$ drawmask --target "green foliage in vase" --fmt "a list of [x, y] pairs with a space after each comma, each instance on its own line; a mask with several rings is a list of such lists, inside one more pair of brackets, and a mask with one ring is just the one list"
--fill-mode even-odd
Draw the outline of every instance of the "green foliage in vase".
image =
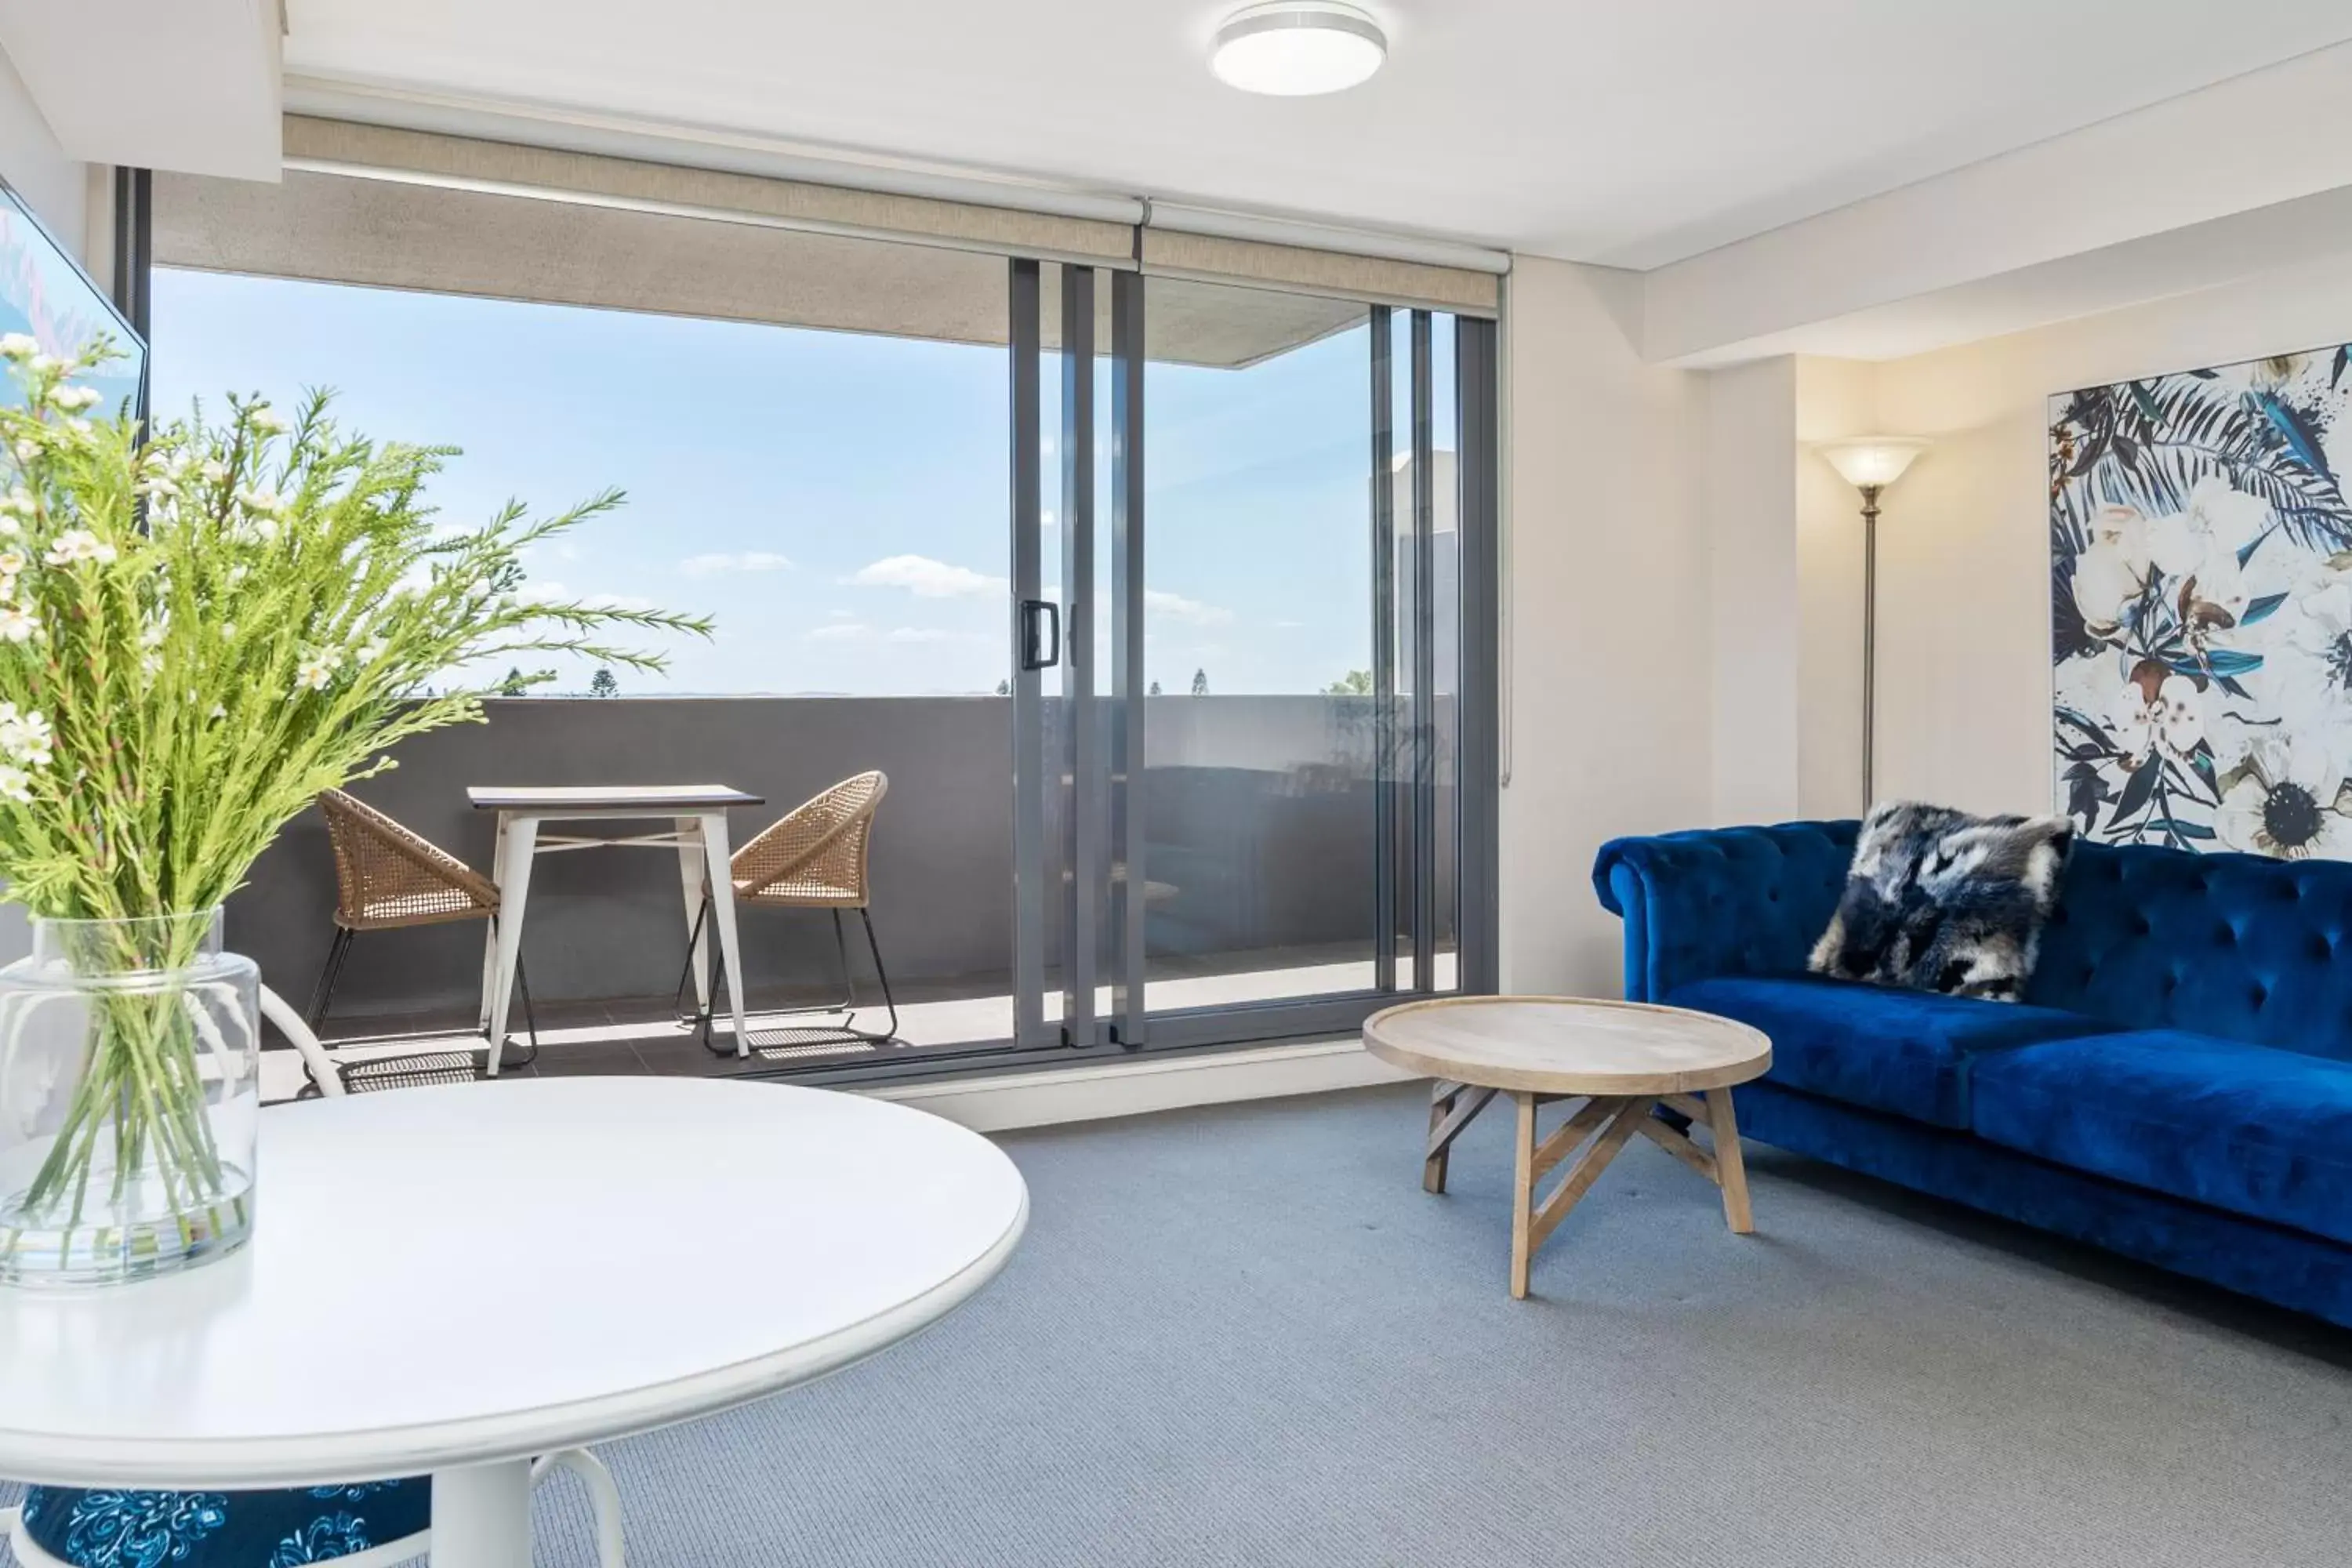
[[524, 552], [620, 503], [611, 490], [554, 516], [532, 519], [515, 502], [476, 528], [440, 527], [424, 490], [453, 449], [374, 442], [338, 428], [325, 394], [311, 395], [290, 421], [261, 400], [230, 398], [225, 423], [193, 417], [158, 428], [144, 445], [131, 422], [83, 417], [96, 395], [72, 382], [95, 358], [59, 363], [16, 335], [0, 343], [25, 391], [23, 406], [0, 409], [0, 445], [16, 477], [0, 505], [0, 866], [13, 898], [41, 916], [115, 919], [209, 910], [234, 889], [277, 833], [322, 791], [391, 766], [386, 750], [406, 736], [481, 717], [480, 692], [450, 683], [513, 658], [562, 652], [637, 670], [659, 669], [660, 657], [608, 642], [617, 633], [709, 633], [704, 618], [523, 595]]
[[[523, 657], [562, 652], [627, 668], [659, 669], [658, 656], [609, 643], [614, 633], [709, 633], [702, 618], [524, 595], [525, 552], [620, 502], [615, 491], [536, 521], [514, 502], [473, 529], [439, 526], [423, 491], [453, 449], [373, 442], [338, 428], [320, 393], [289, 420], [260, 400], [230, 398], [226, 423], [194, 416], [142, 436], [132, 421], [89, 419], [98, 395], [73, 380], [105, 353], [62, 363], [11, 333], [0, 344], [25, 397], [0, 418], [0, 847], [9, 898], [50, 919], [100, 921], [71, 958], [76, 971], [181, 971], [195, 957], [207, 921], [285, 824], [323, 791], [392, 765], [387, 751], [403, 738], [482, 716], [467, 674], [517, 660], [503, 686], [528, 687]], [[180, 1240], [241, 1232], [250, 1217], [239, 1176], [221, 1159], [206, 1113], [198, 1010], [171, 988], [97, 994], [82, 1073], [55, 1141], [20, 1202], [0, 1193], [0, 1261], [20, 1255], [33, 1234], [71, 1234], [144, 1187], [155, 1188]]]

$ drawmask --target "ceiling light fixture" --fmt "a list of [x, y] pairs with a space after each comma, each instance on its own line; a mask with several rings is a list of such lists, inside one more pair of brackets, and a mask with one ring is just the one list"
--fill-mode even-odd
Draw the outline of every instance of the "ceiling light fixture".
[[1307, 96], [1343, 90], [1370, 79], [1385, 61], [1387, 37], [1372, 16], [1358, 7], [1333, 0], [1273, 0], [1235, 12], [1219, 27], [1211, 68], [1223, 82], [1242, 90], [1275, 96]]

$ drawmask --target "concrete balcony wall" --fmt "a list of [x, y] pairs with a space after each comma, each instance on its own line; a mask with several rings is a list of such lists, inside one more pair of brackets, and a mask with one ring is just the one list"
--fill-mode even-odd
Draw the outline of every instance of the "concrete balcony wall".
[[[875, 916], [895, 980], [971, 983], [974, 993], [1003, 989], [1010, 971], [1013, 916], [1011, 718], [1008, 699], [953, 698], [525, 699], [490, 702], [488, 722], [417, 736], [396, 751], [398, 765], [354, 792], [487, 873], [495, 822], [466, 803], [468, 784], [720, 783], [764, 795], [768, 805], [732, 813], [730, 830], [739, 845], [786, 809], [846, 774], [879, 767], [891, 778], [874, 840]], [[1361, 698], [1172, 696], [1150, 701], [1145, 801], [1149, 879], [1173, 889], [1153, 902], [1149, 941], [1153, 955], [1197, 955], [1370, 941], [1373, 923], [1373, 709]], [[526, 959], [535, 994], [547, 998], [667, 995], [684, 955], [686, 904], [672, 850], [603, 849], [540, 856], [528, 898]], [[267, 982], [299, 1005], [309, 994], [331, 937], [335, 880], [323, 823], [314, 811], [290, 825], [228, 907], [227, 942], [260, 963]], [[338, 1015], [392, 1015], [460, 1006], [478, 994], [482, 926], [472, 922], [368, 935], [355, 944], [334, 1004]], [[755, 913], [743, 919], [748, 986], [755, 996], [785, 982], [816, 984], [834, 972], [830, 924], [821, 914]]]

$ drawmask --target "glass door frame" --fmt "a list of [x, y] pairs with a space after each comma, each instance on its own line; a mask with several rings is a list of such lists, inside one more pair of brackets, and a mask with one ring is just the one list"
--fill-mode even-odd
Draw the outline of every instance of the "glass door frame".
[[[1146, 1005], [1144, 781], [1146, 563], [1145, 276], [1136, 269], [1012, 258], [1009, 269], [1010, 569], [1007, 605], [1013, 671], [1014, 900], [1013, 1038], [793, 1075], [814, 1082], [868, 1082], [1185, 1052], [1353, 1033], [1372, 1012], [1426, 994], [1435, 940], [1435, 791], [1423, 739], [1409, 775], [1382, 764], [1377, 783], [1375, 988], [1299, 999], [1148, 1012]], [[1456, 990], [1492, 993], [1497, 983], [1499, 333], [1496, 321], [1455, 316], [1460, 552]], [[1370, 470], [1375, 689], [1392, 693], [1408, 654], [1420, 713], [1377, 707], [1383, 758], [1409, 725], [1427, 738], [1433, 683], [1433, 362], [1428, 310], [1373, 304]], [[1059, 458], [1062, 580], [1055, 598], [1042, 597], [1045, 567], [1043, 267], [1061, 266]], [[1097, 299], [1106, 282], [1109, 298], [1109, 670], [1097, 661]], [[1392, 362], [1397, 336], [1406, 338], [1411, 387], [1414, 582], [1399, 584], [1394, 569]], [[1062, 933], [1088, 932], [1058, 983], [1062, 1016], [1045, 1016], [1054, 916]], [[1062, 722], [1049, 726], [1046, 672], [1057, 670]], [[1067, 773], [1070, 795], [1055, 835], [1049, 801]], [[1398, 987], [1400, 959], [1411, 958], [1417, 986]], [[1396, 635], [1400, 592], [1409, 613], [1403, 637]], [[1108, 983], [1109, 1007], [1097, 1010], [1097, 986]]]

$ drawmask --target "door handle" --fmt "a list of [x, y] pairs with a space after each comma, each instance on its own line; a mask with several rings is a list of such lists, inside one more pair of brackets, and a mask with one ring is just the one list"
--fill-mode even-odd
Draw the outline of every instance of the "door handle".
[[[1060, 606], [1056, 603], [1041, 600], [1024, 600], [1021, 605], [1022, 636], [1021, 669], [1039, 670], [1059, 665], [1062, 656], [1062, 625]], [[1045, 634], [1050, 631], [1050, 643]]]

